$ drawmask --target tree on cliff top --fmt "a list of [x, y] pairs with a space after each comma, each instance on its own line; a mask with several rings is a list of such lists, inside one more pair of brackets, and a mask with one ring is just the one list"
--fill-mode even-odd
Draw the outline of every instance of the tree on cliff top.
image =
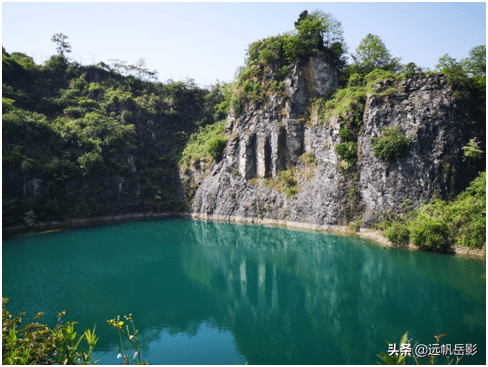
[[376, 69], [381, 69], [386, 71], [397, 72], [401, 68], [400, 61], [402, 59], [393, 57], [379, 36], [369, 33], [361, 42], [355, 52], [351, 56], [353, 61], [351, 68], [355, 69], [354, 71], [360, 74], [365, 75]]
[[52, 35], [54, 36], [50, 39], [58, 45], [56, 49], [59, 54], [64, 57], [65, 57], [65, 53], [71, 53], [71, 45], [66, 41], [68, 38], [67, 36], [61, 33], [57, 33], [59, 34]]
[[299, 19], [295, 23], [295, 27], [298, 32], [297, 37], [305, 42], [311, 48], [321, 50], [328, 49], [340, 59], [344, 55], [347, 50], [343, 35], [343, 31], [341, 22], [334, 18], [333, 15], [319, 10], [316, 10], [310, 14], [305, 10], [300, 14]]
[[465, 95], [469, 94], [468, 90], [472, 89], [477, 90], [477, 98], [479, 98], [479, 106], [482, 106], [480, 110], [484, 114], [485, 107], [486, 85], [486, 45], [481, 45], [473, 48], [469, 53], [469, 57], [458, 61], [446, 54], [440, 58], [436, 66], [436, 70], [446, 75], [449, 83], [457, 87], [461, 94]]

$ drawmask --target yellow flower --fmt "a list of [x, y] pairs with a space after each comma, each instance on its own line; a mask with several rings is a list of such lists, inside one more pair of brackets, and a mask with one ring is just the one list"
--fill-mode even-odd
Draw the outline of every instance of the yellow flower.
[[119, 321], [118, 324], [119, 325], [121, 326], [125, 323], [123, 321]]

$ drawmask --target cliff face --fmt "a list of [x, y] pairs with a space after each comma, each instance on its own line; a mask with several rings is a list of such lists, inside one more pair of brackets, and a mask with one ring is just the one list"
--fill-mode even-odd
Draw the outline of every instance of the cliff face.
[[[369, 92], [354, 109], [323, 118], [324, 100], [339, 83], [339, 73], [329, 55], [317, 51], [306, 61], [295, 61], [289, 64], [276, 59], [263, 67], [263, 74], [249, 76], [249, 83], [263, 89], [237, 113], [231, 109], [226, 121], [227, 146], [218, 161], [207, 168], [212, 158], [208, 155], [183, 168], [180, 158], [191, 134], [199, 127], [214, 122], [213, 108], [224, 96], [179, 82], [166, 85], [144, 83], [93, 67], [75, 69], [71, 72], [44, 70], [29, 76], [30, 84], [11, 75], [6, 90], [16, 107], [3, 106], [3, 228], [52, 220], [68, 220], [83, 217], [183, 212], [206, 218], [289, 221], [321, 226], [336, 226], [358, 221], [367, 226], [390, 209], [398, 213], [405, 209], [406, 199], [413, 208], [435, 196], [447, 199], [459, 193], [485, 168], [485, 160], [463, 161], [463, 148], [474, 135], [485, 141], [485, 121], [476, 119], [470, 97], [462, 99], [442, 75], [418, 76], [398, 81], [385, 80], [368, 86]], [[380, 137], [389, 127], [397, 127], [412, 140], [404, 155], [386, 161], [374, 156], [371, 138]], [[346, 126], [352, 127], [350, 141], [358, 151], [353, 163], [345, 164], [335, 149], [349, 139], [339, 132]], [[26, 88], [26, 84], [43, 87], [37, 91]]]
[[[37, 86], [39, 90], [30, 91], [18, 76], [24, 70], [19, 66], [20, 72], [7, 74], [11, 84], [3, 88], [15, 99], [13, 107], [4, 106], [3, 125], [3, 228], [54, 220], [68, 220], [76, 218], [181, 210], [185, 202], [175, 194], [183, 189], [178, 177], [178, 155], [187, 139], [197, 128], [197, 122], [208, 123], [209, 108], [205, 98], [209, 95], [208, 91], [180, 82], [166, 84], [146, 83], [92, 66], [73, 68], [71, 74], [39, 68], [28, 75], [30, 84]], [[101, 162], [90, 167], [79, 158], [97, 156]]]
[[[322, 97], [339, 83], [338, 75], [325, 56], [317, 54], [306, 63], [295, 63], [289, 66], [285, 83], [289, 99], [271, 95], [266, 102], [258, 100], [248, 104], [240, 115], [230, 112], [226, 122], [226, 134], [229, 139], [221, 161], [210, 168], [207, 176], [200, 181], [191, 208], [192, 213], [202, 217], [228, 219], [245, 219], [256, 218], [300, 222], [322, 226], [344, 225], [354, 220], [362, 220], [365, 225], [377, 220], [381, 213], [391, 209], [401, 213], [401, 204], [407, 200], [414, 208], [436, 196], [445, 199], [463, 190], [481, 168], [463, 161], [463, 149], [470, 137], [467, 131], [473, 131], [471, 124], [478, 125], [478, 132], [484, 141], [484, 125], [466, 120], [471, 101], [455, 99], [455, 92], [442, 76], [415, 77], [403, 80], [392, 94], [389, 81], [376, 83], [374, 94], [368, 94], [363, 111], [362, 126], [357, 137], [358, 158], [352, 168], [345, 170], [340, 167], [341, 161], [334, 147], [341, 142], [339, 133], [344, 116], [333, 116], [321, 126], [317, 114], [306, 115], [307, 104], [311, 98]], [[412, 140], [404, 155], [388, 161], [381, 160], [374, 155], [371, 138], [380, 136], [384, 128], [398, 126]], [[296, 182], [288, 196], [276, 183], [284, 179], [290, 181], [290, 174]]]

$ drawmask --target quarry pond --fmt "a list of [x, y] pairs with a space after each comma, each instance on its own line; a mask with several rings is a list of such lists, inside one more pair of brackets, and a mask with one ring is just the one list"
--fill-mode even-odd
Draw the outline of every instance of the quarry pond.
[[[328, 233], [219, 222], [206, 222], [187, 219], [165, 219], [94, 226], [44, 234], [19, 236], [3, 240], [2, 295], [9, 298], [8, 309], [13, 313], [26, 312], [25, 320], [30, 321], [37, 312], [44, 312], [43, 322], [55, 326], [58, 312], [66, 310], [65, 321], [77, 321], [76, 330], [80, 332], [95, 325], [98, 340], [93, 360], [100, 360], [97, 364], [118, 364], [117, 351], [120, 341], [118, 333], [106, 320], [132, 313], [139, 332], [142, 358], [153, 364], [351, 364], [375, 364], [380, 361], [376, 354], [389, 351], [386, 340], [397, 343], [407, 330], [412, 341], [428, 346], [435, 343], [434, 335], [446, 333], [440, 344], [476, 345], [476, 355], [462, 358], [460, 364], [484, 364], [486, 360], [486, 267], [482, 261], [467, 258], [381, 247], [359, 238], [339, 236]], [[445, 365], [445, 357], [439, 356], [439, 361]]]

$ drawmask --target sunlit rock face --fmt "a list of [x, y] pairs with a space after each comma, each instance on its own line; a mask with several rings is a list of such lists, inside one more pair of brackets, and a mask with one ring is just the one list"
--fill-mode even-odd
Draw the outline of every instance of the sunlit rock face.
[[[459, 193], [484, 168], [463, 162], [463, 148], [470, 138], [466, 124], [477, 124], [478, 135], [484, 140], [485, 127], [483, 122], [467, 122], [465, 117], [471, 108], [469, 100], [457, 100], [453, 89], [442, 76], [437, 75], [404, 79], [394, 93], [382, 93], [391, 87], [387, 81], [375, 84], [375, 95], [368, 95], [362, 117], [362, 126], [357, 140], [358, 158], [351, 170], [340, 169], [341, 160], [334, 147], [341, 142], [339, 133], [344, 117], [334, 116], [320, 125], [317, 114], [309, 111], [311, 98], [322, 97], [339, 85], [339, 75], [333, 63], [324, 54], [316, 54], [305, 62], [296, 62], [289, 66], [285, 81], [288, 98], [271, 94], [266, 101], [258, 100], [248, 103], [240, 115], [231, 110], [226, 121], [227, 148], [222, 155], [221, 161], [211, 166], [205, 177], [198, 180], [199, 185], [190, 212], [206, 217], [256, 219], [300, 222], [321, 226], [345, 225], [351, 221], [361, 219], [365, 225], [378, 220], [380, 214], [391, 208], [398, 213], [402, 212], [400, 206], [407, 198], [413, 207], [418, 207], [423, 199], [428, 202], [434, 195], [445, 200]], [[384, 128], [398, 126], [412, 141], [404, 155], [388, 161], [381, 160], [373, 154], [371, 137], [380, 137]], [[296, 171], [296, 197], [288, 195], [271, 183], [280, 181], [284, 170]], [[313, 153], [317, 165], [307, 165], [300, 158], [306, 153]]]

